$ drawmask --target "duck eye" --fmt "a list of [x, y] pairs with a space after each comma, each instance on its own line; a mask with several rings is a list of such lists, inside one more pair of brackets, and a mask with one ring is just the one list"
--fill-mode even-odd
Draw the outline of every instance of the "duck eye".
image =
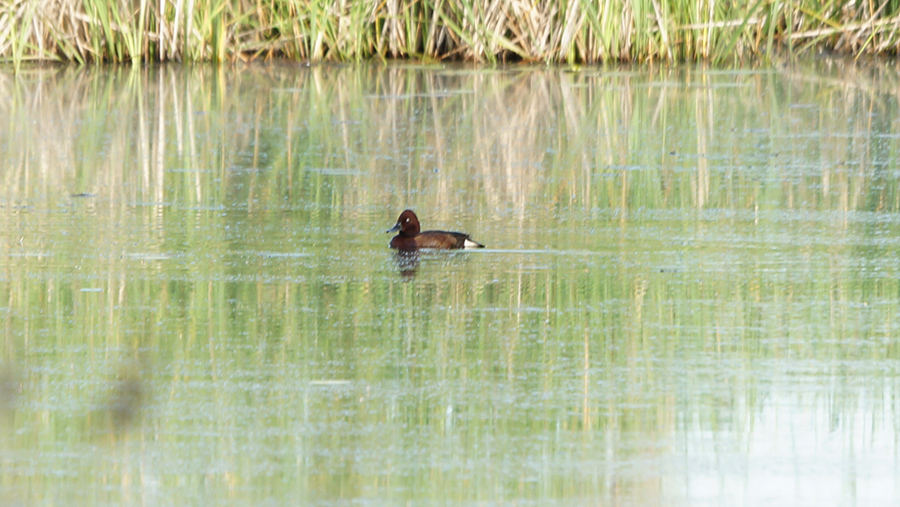
[[404, 221], [408, 222], [411, 220], [408, 218]]

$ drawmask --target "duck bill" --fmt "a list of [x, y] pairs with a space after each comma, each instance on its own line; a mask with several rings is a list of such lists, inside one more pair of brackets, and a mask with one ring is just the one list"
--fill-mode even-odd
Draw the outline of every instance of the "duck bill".
[[401, 225], [398, 221], [392, 228], [384, 232], [389, 233], [396, 232], [401, 230]]

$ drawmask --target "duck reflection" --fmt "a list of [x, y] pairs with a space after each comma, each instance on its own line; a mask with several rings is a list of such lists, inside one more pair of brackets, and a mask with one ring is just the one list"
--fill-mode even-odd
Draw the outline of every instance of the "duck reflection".
[[420, 260], [420, 255], [419, 251], [409, 251], [397, 250], [396, 252], [395, 259], [401, 277], [405, 280], [412, 280], [416, 275]]

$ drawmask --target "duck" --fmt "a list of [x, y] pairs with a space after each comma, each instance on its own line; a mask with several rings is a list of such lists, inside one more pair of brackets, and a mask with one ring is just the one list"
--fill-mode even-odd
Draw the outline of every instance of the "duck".
[[385, 233], [399, 232], [391, 239], [390, 248], [406, 251], [414, 251], [420, 249], [449, 249], [484, 248], [485, 246], [475, 241], [467, 234], [458, 232], [438, 231], [428, 231], [420, 232], [420, 225], [417, 215], [411, 210], [407, 209], [401, 213], [395, 225]]

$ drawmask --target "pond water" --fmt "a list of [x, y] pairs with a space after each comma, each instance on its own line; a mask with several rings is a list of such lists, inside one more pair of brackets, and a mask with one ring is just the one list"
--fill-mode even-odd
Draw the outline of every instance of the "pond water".
[[[400, 64], [357, 66], [270, 65], [54, 68], [0, 74], [0, 504], [15, 505], [866, 505], [900, 503], [900, 76], [895, 66], [814, 59], [772, 69], [643, 68], [479, 68]], [[488, 248], [400, 257], [388, 248], [388, 230], [405, 207], [416, 210], [424, 228], [465, 231]]]

